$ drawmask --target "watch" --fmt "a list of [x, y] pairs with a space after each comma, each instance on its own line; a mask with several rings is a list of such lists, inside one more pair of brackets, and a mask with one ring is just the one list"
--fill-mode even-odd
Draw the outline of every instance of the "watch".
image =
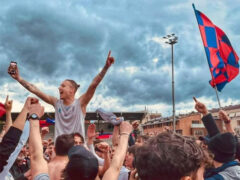
[[39, 120], [39, 118], [37, 114], [33, 113], [34, 114], [29, 115], [28, 119], [37, 120]]

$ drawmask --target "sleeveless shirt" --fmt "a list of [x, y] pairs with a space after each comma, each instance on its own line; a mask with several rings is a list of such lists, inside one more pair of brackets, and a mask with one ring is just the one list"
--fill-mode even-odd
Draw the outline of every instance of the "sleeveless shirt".
[[81, 106], [79, 99], [75, 99], [73, 103], [71, 105], [67, 106], [66, 107], [63, 103], [63, 100], [57, 100], [56, 104], [55, 105], [55, 131], [54, 137], [55, 141], [58, 136], [63, 134], [80, 133], [83, 137], [85, 140], [85, 124], [84, 122], [85, 116], [82, 111]]

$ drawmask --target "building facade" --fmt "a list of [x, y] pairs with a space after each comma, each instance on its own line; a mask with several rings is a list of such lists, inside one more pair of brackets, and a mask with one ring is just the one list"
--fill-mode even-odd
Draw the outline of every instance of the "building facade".
[[[201, 116], [199, 113], [191, 112], [193, 113], [176, 116], [176, 132], [183, 135], [188, 136], [194, 136], [198, 137], [201, 136], [205, 136], [207, 133], [201, 120]], [[166, 129], [173, 130], [173, 121], [172, 117], [168, 117], [164, 118], [159, 118], [153, 119], [144, 124], [142, 124], [142, 129], [143, 127], [144, 134], [149, 134], [149, 135], [153, 134], [155, 135], [164, 131], [166, 131]]]

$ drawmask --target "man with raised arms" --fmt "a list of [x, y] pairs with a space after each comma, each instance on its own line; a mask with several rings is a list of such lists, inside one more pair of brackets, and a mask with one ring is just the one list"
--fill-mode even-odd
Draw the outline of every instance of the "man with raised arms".
[[108, 69], [114, 62], [114, 57], [111, 57], [111, 50], [109, 53], [105, 65], [99, 74], [95, 77], [85, 93], [81, 95], [78, 99], [75, 99], [75, 94], [79, 86], [75, 81], [67, 79], [62, 82], [59, 88], [60, 99], [46, 94], [41, 91], [37, 87], [23, 79], [20, 75], [18, 68], [15, 65], [14, 67], [10, 65], [8, 69], [8, 73], [24, 87], [29, 91], [37, 96], [47, 103], [53, 105], [55, 109], [55, 139], [60, 135], [64, 134], [68, 134], [76, 132], [80, 133], [85, 139], [85, 131], [84, 120], [86, 113], [86, 108], [88, 104], [93, 96], [97, 87], [101, 81], [104, 77]]

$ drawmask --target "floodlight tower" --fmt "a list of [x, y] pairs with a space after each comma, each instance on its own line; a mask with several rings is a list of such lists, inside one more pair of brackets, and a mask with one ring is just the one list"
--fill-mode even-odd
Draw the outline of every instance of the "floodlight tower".
[[175, 43], [176, 45], [178, 38], [178, 37], [174, 35], [176, 34], [169, 34], [171, 35], [167, 35], [163, 37], [165, 41], [165, 43], [170, 44], [171, 46], [171, 50], [172, 58], [171, 56], [172, 64], [172, 98], [173, 114], [173, 131], [176, 132], [176, 126], [175, 111], [175, 98], [174, 83], [174, 47], [173, 49], [174, 45]]

